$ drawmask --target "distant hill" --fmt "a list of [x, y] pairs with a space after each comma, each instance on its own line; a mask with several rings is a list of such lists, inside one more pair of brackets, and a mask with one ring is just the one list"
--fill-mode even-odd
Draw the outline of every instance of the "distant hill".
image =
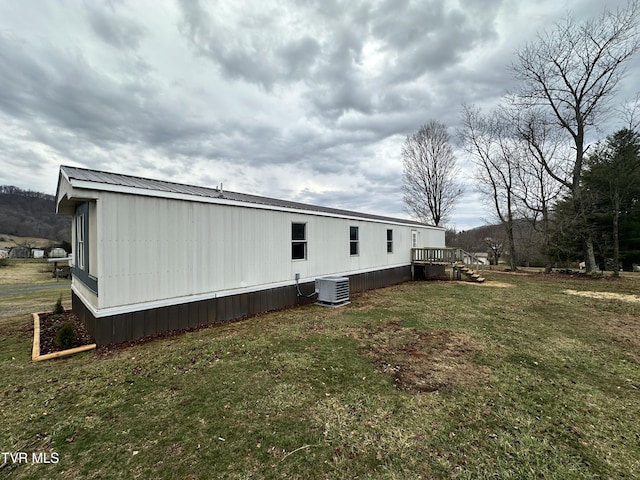
[[0, 234], [24, 237], [33, 237], [44, 238], [56, 242], [71, 241], [71, 217], [66, 215], [56, 215], [55, 210], [55, 196], [42, 193], [23, 190], [13, 186], [0, 186]]

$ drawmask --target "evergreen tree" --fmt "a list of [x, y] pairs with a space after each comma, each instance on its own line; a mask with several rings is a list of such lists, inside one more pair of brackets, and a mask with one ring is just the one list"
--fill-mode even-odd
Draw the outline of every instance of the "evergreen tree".
[[600, 249], [604, 257], [610, 252], [612, 256], [611, 266], [616, 276], [621, 265], [621, 259], [626, 259], [627, 265], [634, 256], [620, 250], [621, 245], [630, 246], [626, 237], [627, 233], [636, 232], [640, 233], [640, 225], [635, 224], [640, 216], [640, 134], [628, 129], [622, 129], [607, 138], [606, 143], [598, 148], [588, 159], [586, 171], [583, 178], [584, 189], [588, 194], [588, 199], [591, 204], [589, 218], [600, 239]]

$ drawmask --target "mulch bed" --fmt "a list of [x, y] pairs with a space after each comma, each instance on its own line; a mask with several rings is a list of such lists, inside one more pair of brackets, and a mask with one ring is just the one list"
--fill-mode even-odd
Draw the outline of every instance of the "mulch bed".
[[60, 351], [64, 349], [57, 346], [55, 342], [55, 337], [58, 330], [65, 322], [70, 322], [74, 327], [76, 334], [76, 341], [70, 348], [78, 347], [95, 343], [95, 341], [78, 318], [70, 311], [66, 311], [62, 314], [56, 315], [52, 313], [45, 313], [39, 314], [40, 326], [40, 355], [43, 355]]

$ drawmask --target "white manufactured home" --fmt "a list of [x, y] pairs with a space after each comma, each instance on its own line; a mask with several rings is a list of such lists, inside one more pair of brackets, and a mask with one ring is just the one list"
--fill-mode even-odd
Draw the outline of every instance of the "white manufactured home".
[[312, 301], [317, 279], [331, 276], [348, 277], [351, 293], [411, 280], [411, 247], [445, 247], [444, 229], [406, 220], [359, 213], [207, 188], [72, 167], [61, 166], [57, 190], [57, 213], [72, 215], [72, 294], [73, 310], [88, 328], [99, 345], [124, 342], [175, 330], [182, 330], [243, 317]]

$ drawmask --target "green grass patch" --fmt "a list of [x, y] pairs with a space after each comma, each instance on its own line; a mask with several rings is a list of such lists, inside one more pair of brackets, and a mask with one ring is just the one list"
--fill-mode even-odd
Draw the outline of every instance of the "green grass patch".
[[[409, 283], [356, 296], [350, 305], [335, 310], [314, 306], [288, 310], [123, 349], [34, 364], [30, 362], [29, 310], [36, 298], [13, 296], [16, 314], [1, 318], [0, 355], [0, 407], [3, 413], [0, 446], [3, 452], [53, 452], [60, 458], [56, 464], [5, 464], [0, 470], [8, 478], [300, 478], [460, 478], [633, 478], [640, 469], [640, 367], [640, 304], [615, 300], [597, 300], [562, 293], [568, 289], [640, 295], [640, 282], [636, 277], [599, 281], [485, 272], [488, 282], [482, 286], [451, 282]], [[60, 293], [47, 291], [39, 302], [51, 309]]]

